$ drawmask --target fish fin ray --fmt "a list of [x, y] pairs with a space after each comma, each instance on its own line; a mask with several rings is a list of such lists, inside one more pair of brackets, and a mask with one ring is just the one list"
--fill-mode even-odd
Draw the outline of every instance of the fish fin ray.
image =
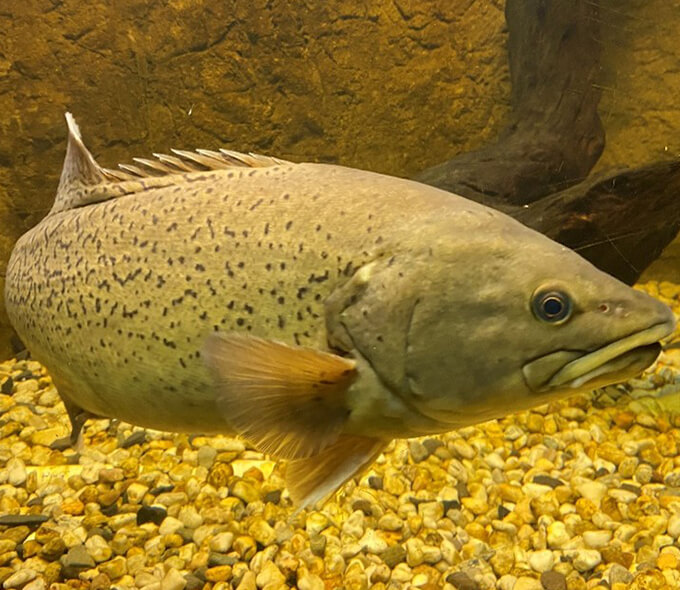
[[360, 436], [342, 435], [337, 441], [314, 456], [290, 461], [286, 466], [285, 477], [286, 484], [293, 502], [301, 509], [314, 506], [337, 490], [352, 477], [360, 473], [378, 457], [388, 443], [384, 440]]
[[277, 158], [251, 153], [243, 153], [225, 149], [217, 151], [199, 149], [192, 151], [171, 149], [173, 155], [155, 153], [151, 155], [156, 159], [142, 158], [133, 158], [133, 163], [129, 164], [125, 163], [119, 164], [119, 170], [104, 168], [99, 165], [84, 144], [79, 128], [72, 114], [68, 112], [65, 114], [68, 130], [67, 150], [56, 198], [50, 214], [59, 212], [154, 187], [154, 184], [129, 183], [129, 181], [156, 179], [174, 175], [245, 167], [249, 168], [266, 167], [293, 163]]
[[120, 181], [137, 180], [141, 178], [159, 177], [180, 174], [249, 167], [247, 168], [265, 167], [292, 163], [282, 159], [251, 153], [244, 153], [223, 149], [217, 151], [202, 149], [196, 149], [195, 151], [172, 149], [172, 155], [157, 153], [152, 154], [156, 160], [144, 158], [131, 158], [135, 164], [122, 163], [118, 165], [121, 170], [100, 169], [108, 181]]
[[207, 339], [202, 356], [217, 378], [218, 407], [234, 430], [260, 450], [282, 458], [295, 459], [315, 455], [338, 439], [349, 413], [345, 405], [345, 394], [357, 374], [354, 361], [329, 353], [236, 333], [214, 333]]
[[97, 188], [107, 180], [103, 171], [83, 142], [80, 130], [71, 112], [66, 112], [65, 117], [68, 130], [66, 155], [54, 203], [49, 215], [84, 205], [99, 199]]

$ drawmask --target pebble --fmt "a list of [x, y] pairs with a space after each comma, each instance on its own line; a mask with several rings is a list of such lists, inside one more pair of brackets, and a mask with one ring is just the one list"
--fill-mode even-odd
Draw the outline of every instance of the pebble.
[[62, 563], [67, 577], [77, 577], [80, 570], [87, 569], [95, 567], [95, 563], [84, 545], [76, 545], [69, 549], [65, 556], [62, 557]]
[[629, 570], [625, 567], [617, 563], [613, 563], [609, 570], [608, 578], [609, 582], [612, 586], [615, 584], [629, 584], [633, 581], [634, 577]]
[[24, 461], [18, 458], [12, 458], [7, 463], [5, 467], [7, 471], [7, 480], [9, 484], [16, 487], [24, 484], [27, 478], [27, 473]]
[[553, 568], [554, 562], [554, 556], [552, 551], [548, 550], [538, 550], [530, 553], [528, 557], [528, 563], [533, 570], [539, 573], [547, 572]]
[[142, 506], [136, 514], [135, 520], [137, 525], [140, 526], [149, 522], [160, 525], [167, 516], [167, 508], [160, 506]]
[[568, 587], [566, 578], [564, 574], [556, 571], [548, 571], [541, 574], [540, 582], [544, 590], [567, 590]]
[[591, 549], [600, 549], [608, 545], [612, 538], [612, 532], [607, 530], [594, 530], [590, 531], [584, 531], [581, 535], [586, 546]]
[[451, 574], [446, 577], [446, 582], [451, 585], [457, 590], [480, 590], [478, 585], [476, 581], [471, 578], [466, 572], [459, 571]]
[[108, 561], [112, 556], [113, 551], [105, 539], [99, 535], [92, 535], [85, 541], [85, 546], [89, 555], [98, 563]]
[[405, 561], [407, 554], [406, 549], [402, 545], [397, 544], [387, 548], [380, 556], [382, 560], [390, 569], [394, 569], [398, 564]]
[[679, 539], [677, 538], [680, 537], [680, 514], [674, 514], [668, 519], [667, 531], [669, 535], [675, 539]]
[[100, 572], [107, 575], [111, 580], [115, 580], [121, 577], [127, 573], [127, 567], [126, 560], [123, 556], [118, 556], [107, 562], [99, 564], [98, 568]]
[[572, 564], [577, 571], [584, 572], [591, 570], [601, 563], [602, 557], [599, 551], [586, 549], [579, 549], [571, 554], [572, 560]]
[[232, 566], [226, 565], [221, 566], [217, 566], [210, 568], [205, 571], [205, 577], [207, 581], [212, 582], [224, 582], [231, 578], [232, 572]]
[[209, 545], [211, 550], [221, 553], [227, 553], [230, 549], [232, 545], [234, 538], [234, 534], [230, 532], [223, 532], [217, 534], [210, 540]]
[[594, 481], [589, 481], [578, 486], [576, 489], [580, 495], [598, 505], [607, 493], [608, 489], [607, 486], [600, 482]]
[[525, 576], [520, 576], [522, 577], [517, 578], [512, 590], [544, 590], [543, 584], [537, 579]]
[[167, 535], [174, 534], [185, 526], [183, 522], [180, 520], [171, 516], [167, 516], [161, 523], [158, 530], [159, 534], [163, 535]]
[[270, 561], [265, 563], [260, 572], [256, 577], [256, 583], [259, 588], [264, 588], [270, 585], [277, 584], [282, 585], [285, 581], [285, 577], [274, 563]]
[[318, 575], [310, 573], [304, 573], [298, 580], [298, 590], [325, 590], [326, 587], [322, 579]]
[[260, 499], [259, 491], [257, 489], [254, 485], [244, 480], [238, 480], [230, 491], [231, 495], [240, 499], [247, 504], [254, 502]]
[[187, 586], [187, 581], [184, 577], [178, 570], [174, 568], [170, 568], [165, 575], [162, 580], [160, 584], [160, 590], [184, 590], [185, 586]]
[[561, 548], [571, 540], [571, 535], [567, 532], [566, 527], [562, 521], [556, 521], [549, 524], [547, 528], [547, 543], [550, 548], [555, 549]]
[[4, 581], [3, 586], [6, 589], [20, 588], [37, 577], [37, 572], [29, 568], [25, 568], [11, 575]]

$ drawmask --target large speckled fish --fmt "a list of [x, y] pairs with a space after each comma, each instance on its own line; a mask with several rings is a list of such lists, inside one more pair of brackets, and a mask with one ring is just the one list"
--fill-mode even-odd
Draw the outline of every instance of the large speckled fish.
[[87, 416], [114, 417], [155, 429], [239, 434], [264, 451], [288, 459], [287, 482], [292, 498], [302, 506], [317, 502], [373, 461], [391, 439], [443, 432], [631, 377], [652, 363], [660, 350], [658, 341], [673, 331], [674, 319], [668, 307], [597, 270], [578, 255], [500, 213], [438, 189], [407, 180], [332, 165], [300, 164], [232, 152], [177, 152], [113, 171], [101, 168], [85, 148], [74, 120], [67, 114], [69, 133], [66, 159], [54, 206], [47, 217], [17, 242], [6, 275], [6, 306], [14, 326], [35, 357], [47, 366], [72, 419], [75, 435]]

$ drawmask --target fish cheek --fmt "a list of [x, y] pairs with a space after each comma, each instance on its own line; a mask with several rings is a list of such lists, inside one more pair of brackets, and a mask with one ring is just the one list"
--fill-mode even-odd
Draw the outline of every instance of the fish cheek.
[[326, 301], [326, 321], [330, 346], [348, 352], [356, 350], [367, 360], [383, 382], [394, 391], [404, 391], [407, 386], [405, 371], [406, 351], [409, 325], [417, 297], [417, 283], [409, 278], [408, 273], [401, 271], [397, 263], [380, 260], [360, 268], [349, 281], [334, 291]]

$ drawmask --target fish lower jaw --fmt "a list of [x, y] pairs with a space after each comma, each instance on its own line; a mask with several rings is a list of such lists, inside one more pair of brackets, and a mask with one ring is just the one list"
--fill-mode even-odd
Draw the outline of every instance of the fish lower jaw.
[[589, 390], [606, 385], [622, 381], [637, 375], [654, 362], [661, 350], [660, 340], [669, 334], [669, 324], [661, 323], [612, 343], [569, 362], [551, 377], [544, 388], [548, 391], [556, 389]]

